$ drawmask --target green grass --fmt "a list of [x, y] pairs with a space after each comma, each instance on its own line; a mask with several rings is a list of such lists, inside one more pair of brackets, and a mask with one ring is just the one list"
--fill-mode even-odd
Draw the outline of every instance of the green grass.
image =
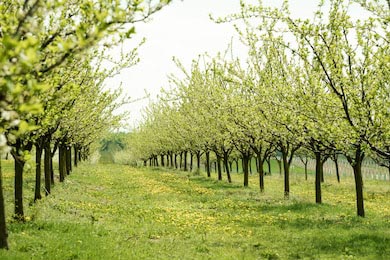
[[[233, 174], [234, 183], [218, 182], [214, 173], [210, 180], [202, 174], [196, 177], [190, 173], [161, 169], [140, 169], [117, 165], [82, 165], [71, 174], [63, 184], [56, 184], [52, 195], [30, 207], [26, 206], [27, 222], [23, 224], [12, 222], [10, 218], [12, 210], [12, 177], [10, 163], [3, 164], [7, 208], [10, 251], [0, 251], [0, 259], [300, 259], [345, 259], [349, 258], [366, 259], [386, 259], [390, 254], [390, 186], [388, 182], [370, 181], [365, 182], [366, 219], [355, 217], [354, 187], [352, 179], [344, 179], [341, 184], [329, 179], [323, 186], [323, 205], [314, 204], [314, 186], [312, 176], [305, 182], [303, 174], [292, 174], [290, 200], [283, 199], [283, 178], [277, 173], [265, 178], [265, 193], [259, 194], [256, 174], [250, 177], [250, 187], [242, 188], [242, 174]], [[33, 172], [27, 172], [26, 177], [25, 195], [27, 201], [32, 199]]]

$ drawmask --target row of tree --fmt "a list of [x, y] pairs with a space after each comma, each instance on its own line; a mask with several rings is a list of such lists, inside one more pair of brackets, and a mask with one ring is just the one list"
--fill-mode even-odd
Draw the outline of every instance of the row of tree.
[[[316, 161], [316, 202], [321, 203], [321, 181], [324, 163], [328, 158], [343, 154], [353, 168], [355, 180], [357, 209], [358, 216], [364, 217], [362, 166], [363, 159], [369, 154], [385, 165], [390, 161], [390, 88], [389, 84], [390, 66], [390, 2], [362, 0], [332, 0], [319, 2], [318, 10], [313, 14], [313, 19], [292, 18], [287, 1], [279, 8], [265, 7], [260, 1], [258, 5], [247, 5], [242, 0], [240, 13], [216, 20], [218, 22], [234, 22], [241, 39], [249, 48], [249, 57], [245, 62], [230, 56], [228, 51], [215, 57], [202, 56], [192, 64], [191, 71], [186, 71], [181, 64], [177, 63], [184, 73], [184, 79], [172, 77], [173, 88], [162, 93], [158, 100], [147, 108], [144, 121], [135, 134], [133, 147], [137, 147], [138, 154], [145, 162], [149, 159], [156, 161], [156, 157], [168, 155], [172, 166], [178, 155], [183, 156], [186, 163], [187, 154], [195, 155], [198, 159], [204, 152], [206, 159], [206, 168], [209, 176], [210, 152], [215, 152], [218, 168], [224, 162], [227, 178], [231, 181], [228, 163], [229, 157], [237, 151], [243, 160], [244, 176], [244, 186], [248, 185], [248, 160], [253, 155], [257, 156], [260, 190], [264, 191], [264, 175], [263, 164], [276, 150], [281, 154], [284, 176], [284, 195], [289, 196], [289, 169], [297, 150], [310, 152]], [[357, 18], [350, 14], [351, 10], [358, 10], [362, 16]]]
[[[35, 147], [36, 155], [36, 177], [35, 200], [41, 199], [41, 159], [44, 154], [44, 190], [46, 195], [50, 194], [54, 179], [52, 158], [57, 150], [59, 155], [59, 178], [62, 182], [71, 169], [71, 150], [74, 149], [74, 165], [82, 157], [87, 155], [90, 144], [96, 140], [97, 136], [119, 122], [119, 116], [113, 115], [113, 111], [121, 104], [117, 102], [121, 91], [107, 91], [104, 87], [104, 80], [114, 75], [121, 69], [137, 62], [136, 49], [122, 56], [119, 63], [115, 62], [108, 66], [106, 61], [111, 59], [106, 53], [110, 47], [120, 44], [134, 33], [134, 23], [144, 20], [167, 4], [170, 0], [152, 1], [127, 0], [123, 1], [109, 0], [44, 1], [40, 0], [3, 0], [0, 6], [0, 146], [1, 154], [11, 152], [15, 162], [15, 209], [14, 218], [24, 221], [23, 202], [23, 170], [30, 151]], [[0, 176], [0, 248], [8, 248], [3, 196]]]

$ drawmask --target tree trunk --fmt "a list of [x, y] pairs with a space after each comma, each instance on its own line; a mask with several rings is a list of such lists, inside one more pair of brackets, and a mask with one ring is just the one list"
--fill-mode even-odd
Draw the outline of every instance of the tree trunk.
[[8, 243], [7, 241], [8, 235], [6, 227], [6, 223], [5, 208], [3, 191], [2, 182], [2, 172], [1, 157], [0, 159], [0, 249], [7, 249], [8, 251]]
[[285, 198], [289, 198], [290, 187], [289, 176], [289, 165], [287, 157], [288, 155], [286, 151], [282, 151], [283, 168], [284, 172], [284, 194]]
[[180, 155], [179, 162], [180, 160], [179, 164], [179, 168], [181, 171], [182, 167], [182, 161], [183, 157], [182, 159], [183, 155], [183, 152], [181, 152]]
[[357, 206], [357, 215], [361, 217], [365, 216], [364, 204], [363, 191], [363, 187], [362, 168], [361, 170], [362, 163], [364, 156], [364, 154], [359, 147], [356, 152], [354, 164], [352, 165], [355, 179], [356, 198]]
[[304, 163], [305, 167], [305, 179], [307, 182], [307, 161]]
[[[78, 158], [77, 160], [78, 156], [78, 149], [76, 144], [74, 144], [74, 159], [73, 157], [74, 161], [74, 166], [77, 167], [78, 165]], [[146, 166], [145, 163], [144, 166]]]
[[57, 141], [54, 146], [53, 151], [50, 152], [51, 156], [51, 162], [50, 166], [51, 166], [50, 170], [51, 178], [51, 185], [54, 185], [54, 173], [53, 158], [54, 157], [56, 152], [58, 148], [59, 142]]
[[239, 171], [239, 161], [237, 158], [236, 163], [236, 173], [240, 172]]
[[158, 158], [158, 157], [156, 154], [154, 157], [155, 162], [155, 166], [158, 167], [159, 167]]
[[321, 176], [323, 173], [323, 164], [320, 152], [315, 152], [316, 167], [315, 180], [315, 186], [316, 202], [317, 204], [321, 204], [322, 203], [321, 184]]
[[222, 176], [221, 161], [221, 157], [217, 154], [216, 153], [217, 160], [217, 164], [218, 176], [218, 180], [220, 181], [222, 180]]
[[234, 172], [232, 170], [233, 161], [229, 161], [229, 166], [230, 172]]
[[15, 219], [22, 221], [24, 221], [23, 197], [23, 170], [25, 163], [24, 159], [20, 158], [19, 156], [15, 156], [14, 165], [15, 174], [14, 183], [14, 194], [15, 202], [14, 215]]
[[39, 200], [42, 198], [41, 193], [41, 162], [43, 150], [43, 141], [41, 138], [37, 141], [36, 148], [36, 157], [35, 161], [36, 163], [35, 167], [36, 169], [35, 188], [34, 201]]
[[170, 167], [173, 168], [174, 168], [173, 157], [173, 152], [170, 152]]
[[52, 174], [51, 176], [52, 168], [52, 158], [50, 144], [50, 139], [46, 139], [44, 143], [44, 167], [45, 187], [45, 194], [46, 196], [50, 194], [51, 190], [51, 186], [52, 180], [51, 181]]
[[269, 156], [266, 160], [267, 161], [268, 169], [268, 174], [271, 175], [272, 175], [271, 170], [271, 160]]
[[337, 155], [335, 155], [334, 160], [336, 171], [336, 175], [338, 183], [340, 183], [340, 177], [339, 168]]
[[229, 184], [230, 183], [232, 182], [230, 173], [229, 164], [229, 153], [228, 151], [224, 151], [223, 157], [224, 163], [225, 168]]
[[244, 176], [244, 187], [248, 187], [249, 183], [249, 156], [247, 154], [243, 154], [242, 157], [242, 161], [243, 165], [242, 165]]
[[72, 170], [71, 157], [71, 147], [69, 146], [65, 146], [66, 163], [66, 174], [68, 175], [70, 174]]
[[207, 176], [210, 177], [211, 177], [210, 166], [210, 152], [208, 151], [206, 151], [206, 166]]
[[174, 159], [174, 163], [176, 170], [178, 167], [177, 158], [177, 154], [175, 152]]
[[66, 149], [63, 144], [60, 144], [59, 147], [59, 170], [60, 182], [63, 182], [65, 180], [66, 170]]
[[193, 168], [193, 154], [194, 153], [190, 152], [190, 167], [189, 171], [192, 172]]
[[250, 155], [249, 160], [249, 162], [248, 160], [250, 175], [252, 175], [253, 174], [252, 169], [252, 158]]
[[188, 171], [187, 160], [187, 156], [188, 152], [186, 151], [184, 151], [184, 171]]
[[276, 160], [278, 164], [279, 170], [279, 174], [282, 175], [282, 160], [277, 158], [276, 159]]
[[258, 167], [257, 168], [259, 176], [259, 184], [260, 192], [264, 192], [264, 171], [263, 166], [264, 162], [264, 158], [262, 158], [261, 153], [260, 151], [257, 155], [257, 163]]
[[165, 167], [164, 156], [163, 154], [160, 155], [161, 159], [161, 167]]
[[197, 165], [197, 172], [200, 172], [200, 168], [201, 158], [201, 154], [199, 150], [197, 153], [196, 151]]

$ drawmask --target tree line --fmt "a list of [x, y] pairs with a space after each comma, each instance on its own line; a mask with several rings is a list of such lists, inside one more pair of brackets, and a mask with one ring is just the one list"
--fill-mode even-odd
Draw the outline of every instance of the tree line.
[[[36, 187], [34, 200], [41, 199], [41, 162], [43, 157], [43, 166], [44, 192], [47, 197], [51, 192], [51, 188], [54, 183], [53, 158], [57, 150], [59, 155], [59, 180], [64, 181], [66, 175], [70, 173], [72, 165], [72, 152], [74, 165], [88, 156], [91, 143], [95, 141], [100, 134], [118, 125], [121, 115], [116, 116], [112, 113], [121, 105], [120, 90], [110, 91], [105, 88], [103, 80], [116, 74], [124, 67], [131, 66], [138, 61], [137, 48], [121, 55], [119, 62], [107, 54], [111, 47], [120, 45], [135, 33], [134, 24], [143, 21], [166, 5], [170, 0], [153, 1], [79, 0], [74, 1], [10, 0], [3, 0], [0, 6], [0, 138], [0, 155], [11, 153], [14, 160], [15, 181], [14, 189], [15, 199], [14, 218], [19, 221], [24, 221], [23, 200], [23, 170], [30, 153], [35, 148]], [[0, 248], [8, 248], [4, 200], [0, 174]], [[109, 61], [113, 63], [109, 66], [105, 66]]]
[[[365, 217], [363, 193], [362, 162], [368, 156], [387, 168], [390, 160], [390, 116], [389, 112], [390, 96], [389, 76], [390, 68], [390, 1], [348, 0], [319, 1], [318, 8], [311, 19], [295, 18], [290, 14], [288, 0], [279, 7], [264, 6], [260, 1], [256, 6], [241, 1], [241, 10], [236, 14], [214, 20], [219, 23], [233, 23], [241, 40], [248, 46], [248, 57], [245, 61], [232, 55], [230, 49], [215, 56], [204, 55], [193, 61], [191, 68], [188, 72], [181, 63], [176, 60], [178, 67], [182, 69], [184, 77], [171, 76], [171, 89], [162, 91], [157, 100], [149, 105], [145, 112], [144, 120], [132, 138], [134, 147], [145, 165], [159, 163], [164, 164], [164, 157], [173, 167], [178, 167], [177, 157], [184, 161], [183, 168], [187, 170], [187, 156], [196, 156], [199, 164], [200, 156], [205, 155], [206, 174], [210, 177], [210, 152], [216, 156], [218, 179], [222, 179], [222, 166], [231, 182], [229, 163], [238, 153], [243, 162], [244, 186], [248, 185], [248, 164], [252, 155], [257, 159], [260, 191], [264, 191], [264, 165], [276, 151], [281, 156], [284, 178], [284, 195], [288, 198], [290, 191], [290, 166], [295, 155], [310, 154], [316, 160], [315, 179], [315, 202], [321, 204], [321, 180], [323, 176], [323, 165], [329, 157], [337, 162], [338, 155], [344, 155], [353, 169], [355, 183], [357, 216]], [[361, 16], [352, 15], [350, 10], [358, 10]]]

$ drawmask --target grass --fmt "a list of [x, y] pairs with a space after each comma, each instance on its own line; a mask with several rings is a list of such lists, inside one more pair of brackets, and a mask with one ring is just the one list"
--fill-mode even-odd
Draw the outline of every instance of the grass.
[[[365, 181], [365, 192], [366, 218], [356, 218], [353, 179], [344, 179], [340, 185], [329, 178], [323, 186], [323, 205], [314, 204], [314, 186], [312, 176], [305, 182], [303, 174], [292, 174], [290, 200], [283, 199], [283, 179], [278, 173], [265, 177], [266, 192], [259, 194], [256, 174], [250, 177], [250, 187], [242, 188], [242, 174], [233, 174], [233, 183], [217, 182], [215, 172], [210, 180], [202, 174], [198, 176], [187, 173], [165, 169], [133, 168], [117, 165], [81, 165], [61, 184], [56, 184], [52, 195], [31, 206], [26, 206], [27, 223], [11, 222], [12, 200], [11, 164], [3, 163], [5, 183], [10, 251], [0, 251], [0, 259], [300, 259], [386, 259], [390, 254], [390, 186], [388, 182]], [[33, 173], [29, 171], [26, 175], [25, 197], [28, 202], [33, 197]]]

